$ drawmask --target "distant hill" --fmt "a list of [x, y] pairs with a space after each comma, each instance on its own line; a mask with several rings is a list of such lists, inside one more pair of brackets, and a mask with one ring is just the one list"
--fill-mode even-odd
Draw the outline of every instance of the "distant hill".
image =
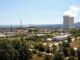
[[[13, 29], [22, 27], [23, 28], [32, 27], [41, 28], [45, 28], [54, 29], [58, 29], [62, 28], [62, 25], [64, 24], [42, 24], [38, 25], [32, 24], [28, 24], [30, 25], [22, 25], [24, 26], [16, 25], [0, 25], [0, 29], [8, 29], [13, 28]], [[75, 23], [75, 27], [78, 29], [80, 29], [80, 22], [76, 22], [78, 23]]]
[[31, 27], [43, 28], [55, 29], [60, 29], [62, 26], [62, 24], [47, 24], [43, 25], [31, 25]]
[[80, 22], [76, 22], [78, 23], [75, 23], [75, 27], [80, 29]]
[[[46, 25], [31, 25], [34, 27], [44, 28], [48, 28], [57, 29], [63, 28], [62, 27], [63, 24], [51, 24], [53, 25], [48, 24]], [[80, 29], [80, 22], [76, 22], [78, 23], [75, 23], [74, 27], [75, 25], [75, 28]]]

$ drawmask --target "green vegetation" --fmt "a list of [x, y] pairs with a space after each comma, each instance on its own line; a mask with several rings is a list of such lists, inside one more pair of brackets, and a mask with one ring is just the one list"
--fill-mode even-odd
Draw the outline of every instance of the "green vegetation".
[[[36, 28], [36, 30], [29, 30], [29, 33], [33, 34], [32, 36], [29, 34], [30, 36], [23, 34], [20, 33], [15, 35], [16, 36], [5, 37], [1, 37], [0, 40], [0, 60], [39, 60], [37, 59], [42, 60], [80, 60], [80, 47], [76, 47], [76, 51], [73, 46], [69, 45], [73, 42], [74, 42], [73, 40], [72, 42], [72, 38], [75, 38], [75, 41], [78, 41], [79, 41], [80, 44], [80, 38], [79, 39], [80, 35], [80, 30], [71, 30], [67, 32], [71, 33], [71, 37], [70, 35], [66, 40], [66, 41], [57, 42], [53, 41], [47, 41], [46, 38], [50, 38], [53, 37], [53, 33], [55, 33], [55, 32], [51, 33], [48, 33], [43, 36], [42, 36], [33, 35], [39, 32]], [[59, 33], [59, 31], [55, 31], [57, 32], [56, 33]], [[57, 44], [57, 45], [55, 44], [56, 42]]]
[[32, 56], [32, 54], [29, 50], [29, 48], [27, 44], [23, 41], [19, 40], [9, 41], [11, 40], [0, 40], [0, 59], [3, 60], [30, 60]]

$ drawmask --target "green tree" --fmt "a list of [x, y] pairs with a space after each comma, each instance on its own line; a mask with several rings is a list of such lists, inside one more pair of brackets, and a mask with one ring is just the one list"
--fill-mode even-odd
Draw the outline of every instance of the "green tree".
[[67, 39], [69, 43], [72, 41], [70, 36], [69, 35]]
[[74, 29], [73, 28], [70, 32], [76, 41], [78, 39], [75, 39], [79, 36], [80, 36], [79, 32], [80, 34], [80, 31], [75, 29]]
[[67, 42], [62, 42], [62, 46], [68, 48], [70, 47], [70, 44]]
[[74, 49], [72, 47], [70, 48], [69, 49], [70, 56], [74, 56], [75, 58], [76, 53]]
[[18, 52], [18, 51], [14, 49], [12, 45], [11, 45], [6, 41], [3, 40], [2, 42], [0, 39], [0, 60], [18, 60], [18, 55], [19, 57]]
[[19, 52], [19, 60], [30, 60], [32, 56], [32, 54], [29, 50], [29, 46], [25, 41], [19, 40], [21, 41], [15, 41], [13, 44], [14, 48]]
[[53, 59], [54, 60], [64, 60], [64, 57], [62, 52], [59, 52], [55, 53], [55, 55]]
[[69, 48], [63, 47], [62, 50], [63, 52], [65, 57], [68, 57], [69, 56], [68, 49]]
[[74, 60], [76, 59], [72, 56], [70, 56], [68, 60]]
[[28, 32], [31, 33], [34, 31], [31, 29], [29, 29]]
[[44, 52], [44, 50], [45, 50], [43, 45], [41, 44], [40, 44], [37, 46], [39, 51]]
[[77, 50], [77, 52], [78, 60], [80, 60], [80, 46]]

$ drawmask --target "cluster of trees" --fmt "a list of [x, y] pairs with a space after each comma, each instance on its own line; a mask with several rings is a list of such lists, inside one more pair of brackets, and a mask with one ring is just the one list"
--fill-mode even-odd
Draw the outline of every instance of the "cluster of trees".
[[[70, 60], [80, 60], [80, 49], [79, 47], [76, 51], [73, 47], [70, 47], [70, 43], [71, 41], [70, 40], [67, 42], [62, 42], [62, 45], [61, 42], [58, 46], [58, 47], [55, 45], [52, 46], [50, 50], [50, 48], [47, 44], [47, 46], [42, 45], [41, 43], [36, 45], [35, 44], [35, 49], [36, 49], [41, 52], [49, 53], [53, 54], [53, 60], [66, 60], [64, 59]], [[45, 59], [47, 60], [48, 59], [48, 55]], [[70, 39], [70, 38], [69, 36], [68, 39]], [[50, 57], [49, 58], [50, 60]], [[68, 58], [69, 59], [67, 59], [67, 58]]]
[[[80, 48], [77, 48], [77, 50], [73, 49], [75, 48], [70, 47], [70, 43], [72, 42], [71, 37], [68, 37], [67, 40], [69, 42], [64, 42], [64, 41], [60, 44], [57, 46], [53, 44], [52, 48], [51, 46], [50, 48], [49, 45], [45, 46], [41, 43], [45, 40], [46, 36], [42, 36], [40, 37], [36, 36], [30, 37], [27, 38], [27, 37], [24, 39], [23, 40], [24, 35], [15, 35], [18, 36], [20, 38], [21, 36], [21, 39], [16, 40], [18, 39], [14, 40], [8, 40], [7, 38], [5, 39], [0, 39], [0, 59], [3, 60], [31, 60], [32, 56], [32, 52], [35, 53], [36, 53], [37, 50], [40, 52], [50, 53], [53, 54], [53, 59], [51, 60], [66, 60], [64, 59], [70, 60], [77, 60], [75, 59], [80, 60]], [[80, 30], [75, 31], [77, 30], [73, 30], [69, 32], [73, 35], [72, 36], [76, 37], [75, 38], [75, 41], [77, 37], [80, 36]], [[31, 52], [29, 49], [30, 49], [30, 45], [29, 47], [30, 43], [28, 42], [38, 43], [36, 44], [32, 44], [34, 48], [33, 49], [35, 50]], [[50, 56], [49, 58], [47, 54], [45, 60], [49, 60]], [[47, 37], [53, 37], [51, 35], [47, 35]], [[33, 31], [37, 32], [39, 31], [35, 30]], [[32, 32], [30, 29], [29, 32]], [[46, 43], [48, 43], [47, 41]], [[68, 59], [67, 58], [68, 56]]]
[[29, 50], [29, 45], [26, 44], [25, 41], [21, 40], [12, 40], [14, 41], [6, 40], [0, 40], [0, 60], [30, 60], [32, 56], [32, 54]]
[[75, 39], [76, 41], [77, 39], [75, 38], [80, 37], [80, 29], [76, 30], [78, 29], [73, 29], [69, 31]]
[[40, 31], [37, 29], [29, 29], [28, 32], [31, 33], [33, 32], [36, 33]]

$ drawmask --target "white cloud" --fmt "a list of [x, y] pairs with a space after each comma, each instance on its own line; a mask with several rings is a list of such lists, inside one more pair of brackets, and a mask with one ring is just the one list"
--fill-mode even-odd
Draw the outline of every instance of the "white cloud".
[[64, 12], [64, 15], [67, 15], [72, 17], [77, 15], [80, 10], [80, 8], [76, 6], [70, 6], [70, 9], [69, 10]]

